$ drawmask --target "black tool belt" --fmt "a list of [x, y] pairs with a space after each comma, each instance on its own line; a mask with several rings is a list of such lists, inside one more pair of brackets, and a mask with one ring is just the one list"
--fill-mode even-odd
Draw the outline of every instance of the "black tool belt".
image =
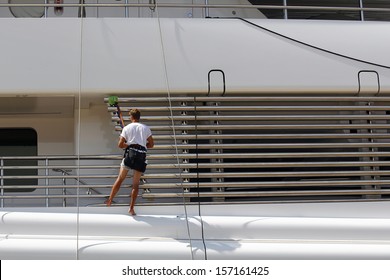
[[[145, 172], [147, 164], [146, 161], [146, 150], [143, 146], [137, 145], [131, 145], [125, 150], [124, 159], [124, 164], [128, 167], [135, 170], [139, 171], [143, 173]], [[144, 149], [143, 150], [139, 149], [140, 147]]]
[[136, 144], [130, 144], [129, 147], [130, 148], [132, 149], [146, 152], [146, 148], [144, 146]]

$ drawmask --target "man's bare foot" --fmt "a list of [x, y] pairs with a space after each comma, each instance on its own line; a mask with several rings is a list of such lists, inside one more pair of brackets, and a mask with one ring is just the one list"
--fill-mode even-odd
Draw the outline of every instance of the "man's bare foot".
[[135, 216], [136, 214], [134, 210], [135, 209], [129, 209], [129, 211], [128, 211], [131, 215]]

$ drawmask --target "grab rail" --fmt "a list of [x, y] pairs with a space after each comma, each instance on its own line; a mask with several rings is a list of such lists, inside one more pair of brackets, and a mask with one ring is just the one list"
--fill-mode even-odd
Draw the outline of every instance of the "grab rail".
[[[81, 0], [80, 3], [67, 3], [57, 4], [51, 3], [39, 4], [27, 3], [19, 4], [1, 3], [0, 8], [4, 7], [8, 8], [31, 7], [42, 7], [46, 10], [49, 8], [63, 7], [61, 8], [78, 8], [79, 11], [89, 8], [121, 8], [125, 10], [124, 16], [129, 17], [128, 8], [149, 8], [153, 13], [157, 8], [168, 9], [178, 9], [182, 8], [189, 9], [202, 9], [206, 18], [210, 16], [209, 11], [211, 9], [243, 9], [276, 10], [282, 10], [285, 19], [288, 19], [288, 11], [312, 11], [333, 12], [337, 11], [348, 12], [355, 12], [360, 13], [360, 20], [365, 20], [364, 14], [365, 12], [372, 13], [390, 13], [390, 8], [384, 7], [364, 7], [360, 0], [359, 7], [348, 7], [326, 6], [294, 5], [289, 5], [284, 2], [284, 5], [261, 5], [239, 4], [209, 4], [207, 0], [205, 0], [205, 4], [183, 3], [158, 3], [155, 1], [148, 3], [128, 3], [128, 0], [123, 3], [83, 3]], [[79, 12], [79, 17], [85, 16], [85, 14], [81, 15]], [[45, 18], [47, 15], [45, 12]]]
[[[87, 198], [95, 198], [107, 196], [96, 190], [96, 186], [90, 182], [91, 178], [98, 179], [103, 177], [91, 174], [90, 176], [83, 175], [84, 170], [91, 170], [95, 173], [102, 169], [109, 170], [117, 170], [118, 165], [80, 165], [76, 162], [85, 161], [95, 161], [120, 160], [119, 156], [104, 155], [102, 156], [87, 156], [85, 157], [71, 156], [8, 156], [0, 157], [0, 165], [1, 183], [0, 188], [1, 192], [0, 203], [1, 207], [7, 206], [4, 200], [31, 200], [41, 199], [46, 207], [54, 205], [51, 203], [54, 199], [62, 199], [56, 202], [55, 205], [66, 207], [70, 198], [74, 198], [75, 193], [67, 192], [68, 189], [74, 189], [75, 186], [79, 189], [86, 189]], [[37, 164], [33, 166], [18, 166], [17, 161], [35, 160]], [[37, 180], [37, 185], [27, 185], [22, 181], [27, 179], [33, 179]], [[23, 175], [23, 170], [36, 170], [38, 175]], [[7, 170], [12, 170], [20, 175], [7, 175]], [[76, 185], [68, 185], [68, 180], [72, 180]], [[4, 164], [9, 160], [13, 160], [14, 164]], [[112, 175], [104, 177], [111, 179], [116, 176]], [[85, 177], [89, 181], [83, 180]], [[96, 195], [91, 195], [93, 191]], [[106, 188], [111, 187], [107, 184]], [[58, 171], [61, 174], [57, 175]]]
[[168, 3], [149, 4], [147, 3], [80, 3], [72, 3], [54, 4], [48, 3], [44, 4], [24, 3], [20, 4], [0, 3], [0, 7], [43, 7], [47, 8], [52, 7], [64, 7], [91, 8], [95, 7], [99, 8], [123, 8], [127, 7], [140, 8], [156, 8], [154, 7], [163, 8], [186, 8], [219, 9], [233, 8], [234, 9], [271, 9], [302, 10], [337, 11], [349, 11], [385, 12], [390, 12], [390, 8], [355, 7], [320, 6], [300, 5], [259, 5], [237, 4], [202, 4]]
[[[356, 160], [336, 162], [332, 161], [314, 162], [265, 162], [231, 163], [227, 162], [205, 163], [181, 163], [180, 168], [190, 170], [181, 174], [172, 172], [159, 172], [159, 170], [179, 170], [179, 165], [170, 163], [158, 163], [154, 160], [170, 158], [176, 155], [160, 154], [150, 154], [151, 163], [148, 168], [149, 172], [142, 177], [152, 182], [145, 182], [139, 187], [144, 190], [140, 204], [153, 204], [154, 199], [169, 199], [162, 203], [180, 204], [176, 198], [230, 198], [244, 203], [249, 199], [273, 199], [293, 197], [296, 202], [303, 202], [310, 197], [317, 197], [317, 200], [327, 201], [346, 200], [345, 196], [351, 196], [351, 200], [373, 200], [372, 196], [380, 196], [376, 199], [387, 200], [390, 194], [390, 170], [375, 170], [369, 169], [375, 166], [388, 167], [390, 163], [386, 161], [364, 161]], [[96, 205], [102, 205], [117, 175], [118, 162], [121, 157], [114, 155], [98, 155], [94, 156], [40, 156], [18, 157], [0, 157], [1, 166], [0, 170], [1, 178], [1, 207], [13, 206], [14, 201], [42, 201], [30, 204], [34, 206], [43, 202], [48, 206], [61, 206], [66, 207], [73, 204], [76, 199], [83, 201], [81, 206]], [[309, 168], [322, 167], [359, 167], [355, 170], [327, 171], [265, 171], [271, 168], [298, 168], [301, 167]], [[222, 174], [218, 172], [196, 173], [196, 168], [222, 168], [226, 169], [237, 168], [263, 168], [265, 172], [226, 172]], [[319, 153], [258, 153], [260, 158], [285, 156], [289, 157], [314, 155], [318, 157]], [[38, 169], [38, 175], [28, 175], [10, 176], [5, 174], [8, 169]], [[10, 159], [15, 160], [38, 160], [37, 166], [5, 166], [4, 162]], [[5, 185], [6, 180], [29, 179], [38, 179], [38, 185]], [[199, 158], [239, 158], [240, 154], [199, 154]], [[366, 153], [343, 153], [343, 156], [389, 156], [389, 153], [364, 152]], [[188, 181], [192, 178], [201, 180], [223, 177], [225, 181]], [[230, 181], [235, 178], [250, 178], [255, 181]], [[194, 154], [180, 155], [187, 159], [195, 156]], [[326, 189], [304, 189], [307, 187], [326, 187]], [[129, 194], [119, 194], [117, 198], [127, 198]], [[276, 178], [290, 178], [287, 180], [269, 181]], [[242, 156], [255, 158], [255, 154], [246, 154]], [[179, 178], [184, 178], [185, 182], [173, 182]], [[268, 190], [282, 186], [285, 190]], [[68, 170], [60, 175], [54, 174], [62, 170]], [[66, 161], [75, 161], [74, 165], [66, 164]], [[301, 179], [305, 177], [311, 177], [310, 181]], [[290, 191], [290, 187], [302, 189]], [[107, 160], [116, 162], [107, 165]], [[375, 185], [381, 188], [366, 188]], [[375, 175], [380, 175], [382, 179], [376, 179]], [[84, 195], [79, 189], [87, 190]], [[183, 193], [180, 188], [189, 190]], [[94, 164], [85, 164], [91, 160]], [[73, 179], [75, 184], [67, 182]], [[217, 200], [213, 203], [225, 203]], [[26, 189], [35, 190], [27, 193]], [[317, 176], [323, 179], [316, 181]], [[101, 170], [105, 170], [105, 174], [101, 174]], [[336, 186], [338, 189], [328, 189]], [[367, 198], [357, 198], [364, 195]], [[327, 156], [336, 156], [334, 153]], [[158, 183], [152, 180], [158, 179]], [[350, 179], [339, 179], [345, 177]], [[162, 192], [157, 190], [167, 190]]]

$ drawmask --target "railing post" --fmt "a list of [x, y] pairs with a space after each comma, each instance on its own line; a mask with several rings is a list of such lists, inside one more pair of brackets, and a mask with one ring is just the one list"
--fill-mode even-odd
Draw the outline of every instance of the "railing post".
[[[206, 6], [205, 9], [205, 18], [209, 18], [210, 17], [209, 12], [209, 7]], [[206, 5], [210, 4], [208, 2], [208, 0], [205, 0], [205, 5]]]
[[[48, 8], [49, 7], [45, 6], [44, 13], [44, 18], [47, 18], [48, 16]], [[48, 3], [48, 0], [45, 0], [45, 5], [49, 4]]]
[[[189, 113], [185, 110], [184, 110], [182, 111], [181, 112], [181, 116], [187, 116], [188, 114]], [[185, 126], [189, 124], [188, 123], [187, 120], [182, 120], [181, 125]], [[183, 149], [182, 153], [187, 155], [189, 154], [189, 150], [187, 149]], [[185, 167], [183, 170], [183, 173], [187, 174], [189, 173], [189, 169]], [[187, 139], [183, 139], [182, 142], [182, 144], [186, 145], [189, 143]], [[188, 105], [186, 101], [182, 102], [181, 101], [181, 106], [185, 107]], [[181, 133], [183, 135], [188, 135], [188, 131], [186, 130], [182, 130]], [[185, 158], [183, 160], [183, 164], [185, 164], [189, 163], [189, 160]], [[188, 183], [189, 181], [189, 179], [188, 178], [184, 178], [183, 181], [184, 183]], [[184, 189], [185, 192], [189, 192], [189, 189], [187, 188]]]
[[85, 0], [79, 0], [79, 4], [80, 4], [78, 12], [78, 17], [81, 18], [85, 18], [86, 16], [86, 12], [84, 4], [85, 4]]
[[[361, 21], [364, 21], [364, 11], [362, 10], [360, 10], [360, 15]], [[363, 8], [363, 0], [359, 0], [359, 4], [360, 8]]]
[[[284, 20], [285, 18], [287, 21], [288, 17], [288, 10], [287, 9], [283, 9]], [[285, 6], [286, 8], [287, 4], [287, 0], [283, 0], [283, 6]]]
[[126, 7], [125, 8], [125, 18], [128, 18], [129, 16], [129, 7], [127, 6], [128, 4], [128, 0], [125, 0]]
[[2, 209], [4, 206], [4, 178], [3, 180], [4, 172], [4, 168], [3, 170], [4, 165], [4, 161], [1, 157], [0, 168], [0, 172], [1, 180], [0, 178], [1, 189], [1, 193], [0, 191], [1, 196], [0, 205]]
[[45, 177], [46, 193], [45, 193], [46, 195], [46, 207], [49, 207], [49, 177], [48, 178], [49, 174], [49, 160], [47, 157], [45, 160], [45, 164], [46, 168], [45, 171], [45, 175], [46, 179]]
[[[212, 179], [219, 183], [223, 183], [224, 181], [224, 177], [223, 175], [224, 169], [220, 166], [223, 162], [224, 161], [220, 158], [216, 158], [215, 160], [210, 160], [213, 161], [218, 165], [219, 165], [217, 168], [212, 169], [212, 172], [220, 173], [222, 177], [217, 177], [216, 179]], [[213, 121], [214, 129], [210, 131], [211, 136], [212, 135], [220, 135], [222, 134], [222, 130], [218, 129], [219, 124], [220, 126], [220, 122], [218, 119]], [[219, 116], [220, 112], [219, 113], [218, 107], [220, 106], [220, 102], [212, 102], [212, 104], [209, 104], [215, 107], [215, 109], [212, 113], [213, 116]], [[223, 145], [223, 141], [220, 139], [214, 139], [216, 140], [211, 140], [212, 143], [221, 146]], [[224, 153], [223, 152], [223, 148], [222, 150], [219, 146], [213, 150], [213, 153], [220, 154]], [[224, 187], [217, 187], [215, 190], [218, 192], [220, 192], [224, 191]], [[222, 197], [218, 198], [217, 196], [214, 200], [215, 201], [222, 201], [225, 199]]]
[[[373, 106], [373, 102], [367, 102], [367, 104], [368, 110], [366, 111], [367, 115], [372, 115], [372, 111], [370, 109], [371, 106]], [[376, 175], [372, 175], [371, 177], [370, 175], [370, 180], [374, 180], [376, 181], [380, 179], [380, 176]], [[378, 169], [378, 167], [373, 164], [370, 168], [369, 167], [370, 171], [377, 171]], [[372, 153], [374, 153], [378, 151], [378, 148], [370, 147], [370, 150], [368, 150]], [[372, 156], [371, 158], [370, 156], [370, 161], [374, 163], [374, 162], [378, 161], [378, 158], [374, 156]], [[376, 143], [375, 142], [375, 139], [373, 138], [369, 138], [368, 141], [372, 144]], [[381, 187], [377, 185], [372, 185], [371, 188], [374, 189], [380, 189]], [[368, 196], [368, 198], [379, 198], [382, 196], [380, 195], [377, 195], [373, 196]], [[368, 133], [371, 134], [375, 133], [374, 129], [370, 129], [372, 128], [368, 129]], [[369, 125], [373, 125], [374, 124], [372, 120], [370, 119], [367, 121]]]
[[[62, 176], [62, 183], [63, 187], [62, 190], [63, 200], [62, 204], [64, 208], [65, 207], [67, 206], [67, 200], [66, 198], [67, 194], [67, 190], [65, 186], [66, 186], [66, 176], [70, 174], [68, 173], [72, 171], [73, 170], [69, 170], [58, 168], [52, 170], [55, 172], [61, 172]], [[77, 179], [76, 179], [75, 180], [79, 182], [81, 181]], [[89, 188], [88, 190], [90, 190]]]
[[[63, 198], [63, 207], [66, 207], [67, 206], [66, 197], [67, 191], [65, 187], [63, 187], [63, 188], [62, 192], [64, 197]], [[63, 186], [67, 186], [66, 185], [66, 177], [65, 179], [66, 171], [64, 170], [62, 170], [62, 177], [63, 175], [62, 182]]]

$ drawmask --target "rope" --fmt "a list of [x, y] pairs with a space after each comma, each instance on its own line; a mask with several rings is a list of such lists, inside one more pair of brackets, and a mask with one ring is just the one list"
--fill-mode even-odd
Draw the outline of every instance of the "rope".
[[195, 131], [196, 151], [196, 158], [197, 178], [197, 183], [198, 207], [198, 211], [200, 218], [201, 226], [201, 230], [202, 242], [204, 247], [205, 253], [205, 258], [207, 261], [207, 248], [205, 243], [204, 230], [203, 221], [201, 213], [200, 200], [200, 186], [199, 181], [200, 183], [199, 172], [199, 159], [198, 140], [198, 121], [197, 114], [198, 116], [197, 109], [197, 101], [195, 96], [194, 98], [195, 126]]
[[[79, 66], [80, 64], [79, 73], [79, 92], [78, 101], [79, 105], [78, 116], [78, 131], [77, 133], [78, 143], [80, 143], [81, 124], [81, 110], [80, 106], [81, 102], [82, 80], [83, 74], [82, 76], [83, 56], [83, 25], [84, 21], [82, 17], [80, 20], [80, 61]], [[77, 207], [76, 228], [77, 233], [76, 244], [76, 258], [78, 261], [79, 257], [79, 245], [80, 223], [80, 206], [79, 202], [80, 184], [80, 164], [78, 164], [77, 165], [77, 172], [78, 176], [77, 181], [77, 196], [76, 203]], [[79, 144], [77, 148], [77, 154], [78, 162], [80, 163], [80, 144]]]
[[183, 197], [183, 202], [186, 219], [186, 225], [190, 244], [191, 256], [193, 260], [195, 258], [194, 257], [192, 241], [188, 218], [187, 205], [185, 200], [182, 173], [180, 165], [180, 160], [178, 156], [178, 152], [177, 141], [175, 126], [173, 113], [172, 106], [170, 90], [168, 74], [167, 66], [166, 61], [166, 57], [161, 26], [157, 2], [156, 5], [156, 11], [158, 23], [160, 37], [162, 54], [163, 59], [165, 79], [167, 90], [168, 100], [172, 126], [173, 133], [174, 139], [174, 143], [176, 155], [177, 162], [179, 170], [179, 178], [180, 178]]

